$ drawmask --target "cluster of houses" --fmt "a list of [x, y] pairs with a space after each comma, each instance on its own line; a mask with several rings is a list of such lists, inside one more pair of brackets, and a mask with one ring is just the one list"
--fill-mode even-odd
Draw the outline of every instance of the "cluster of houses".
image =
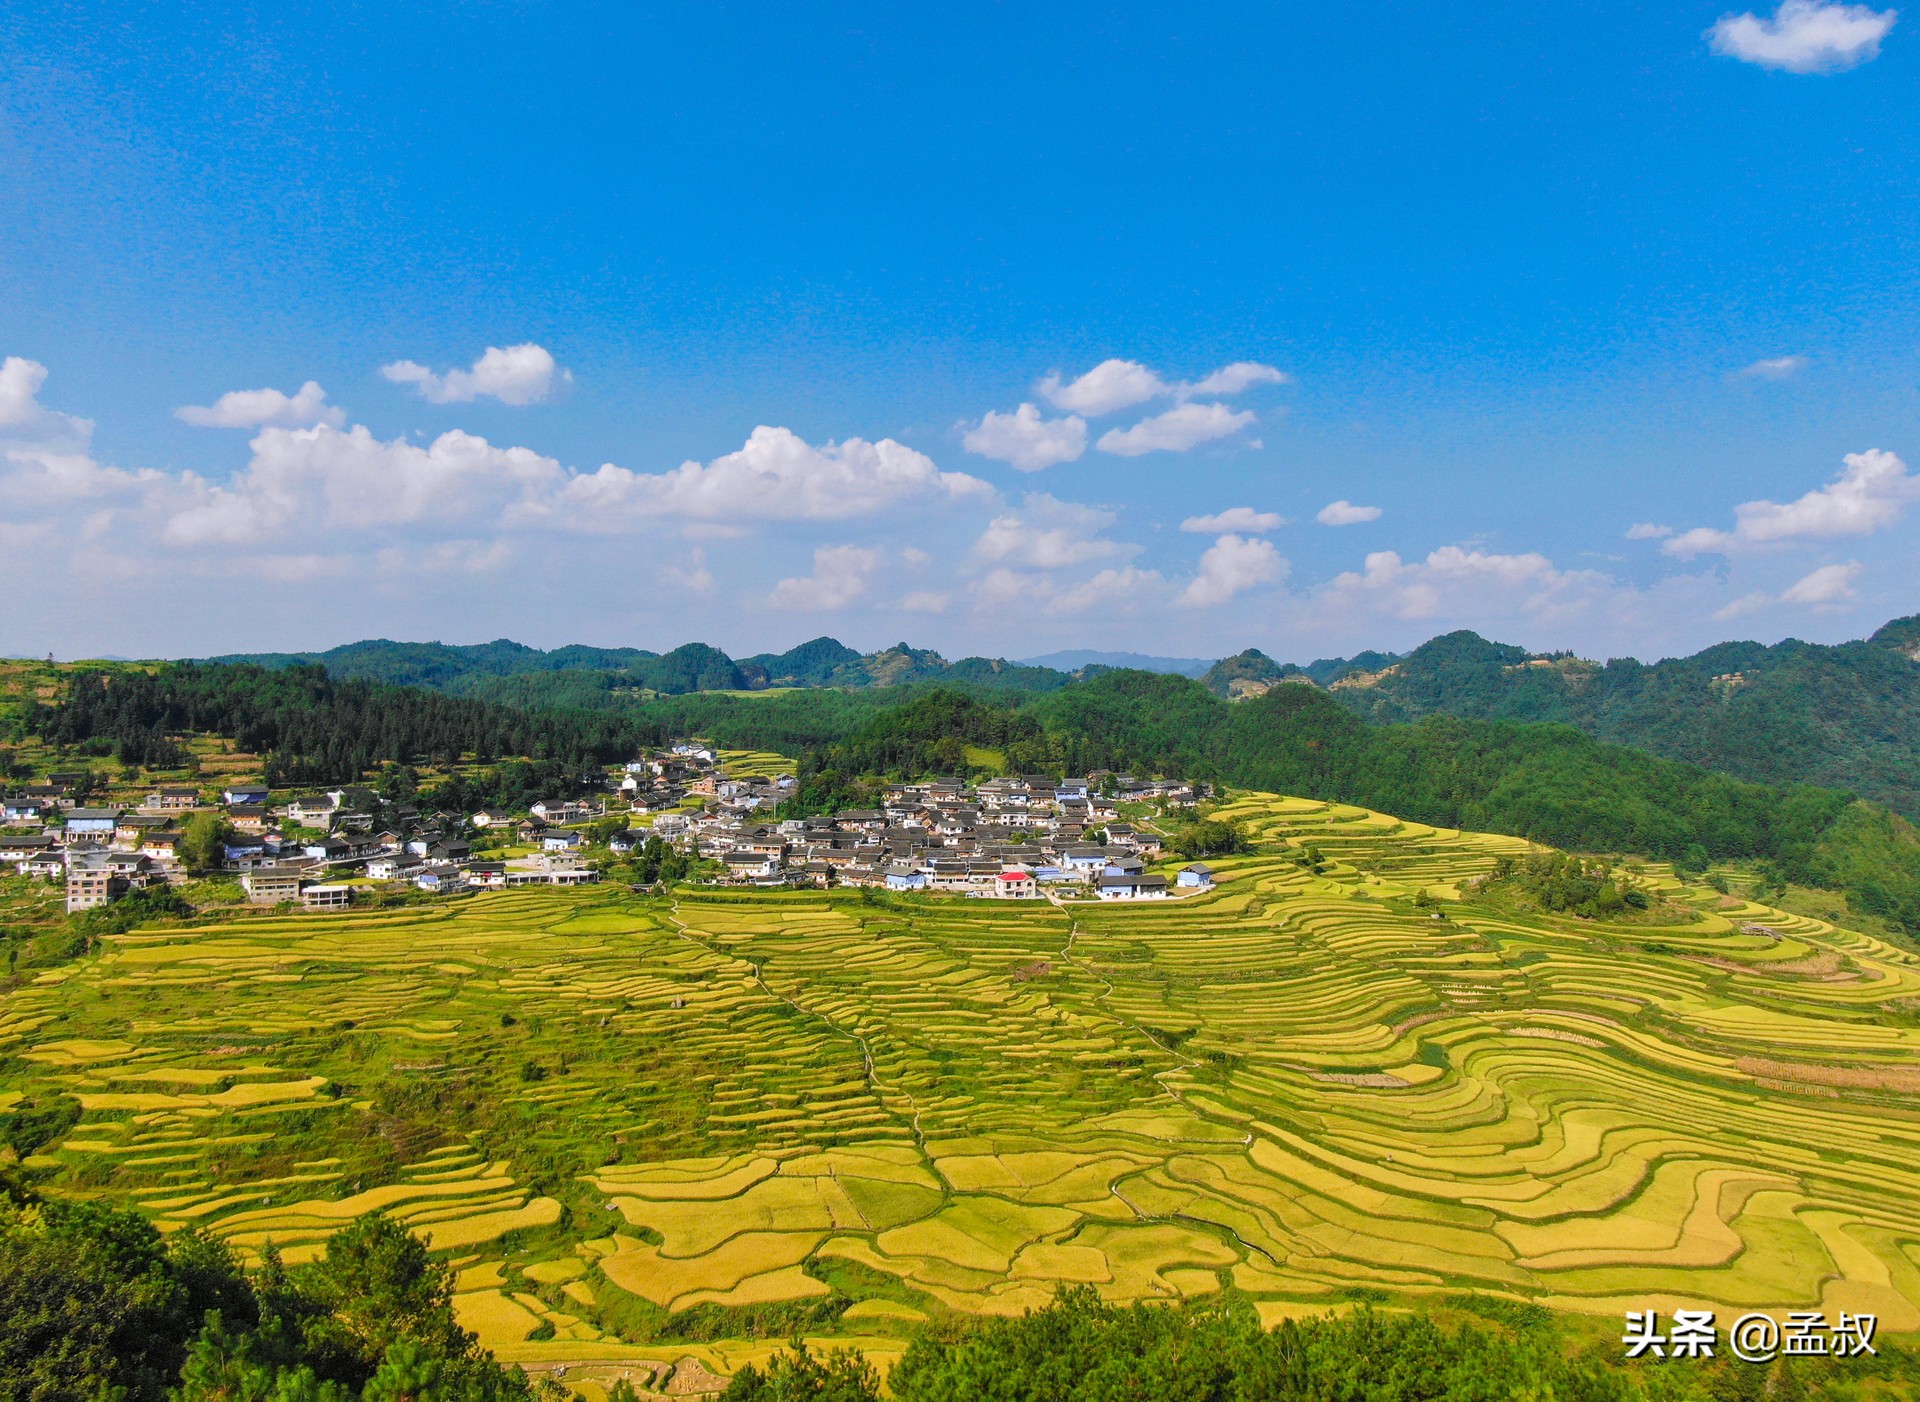
[[1202, 795], [1190, 784], [1100, 772], [1083, 778], [1011, 776], [970, 785], [955, 777], [894, 785], [881, 795], [879, 807], [767, 824], [755, 804], [722, 801], [685, 822], [686, 838], [700, 855], [720, 862], [726, 883], [746, 885], [867, 885], [902, 891], [942, 891], [982, 897], [1033, 899], [1052, 886], [1109, 900], [1165, 899], [1173, 891], [1210, 889], [1213, 874], [1201, 863], [1184, 867], [1172, 879], [1146, 869], [1162, 854], [1159, 834], [1121, 819], [1122, 802], [1190, 803]]
[[264, 905], [297, 904], [316, 910], [344, 909], [353, 899], [352, 877], [407, 883], [435, 893], [526, 885], [577, 885], [599, 879], [581, 857], [579, 832], [539, 841], [550, 825], [536, 816], [523, 825], [538, 851], [511, 861], [478, 860], [464, 832], [465, 817], [398, 807], [386, 812], [386, 826], [375, 829], [376, 796], [370, 789], [348, 786], [274, 805], [265, 785], [229, 784], [213, 800], [196, 787], [160, 787], [145, 795], [134, 808], [85, 806], [79, 798], [85, 775], [57, 775], [0, 797], [0, 870], [65, 882], [68, 912], [89, 910], [156, 882], [179, 882], [187, 875], [179, 856], [183, 821], [197, 812], [214, 812], [223, 818], [219, 868], [238, 879], [251, 902]]
[[[1104, 773], [1059, 781], [1049, 776], [1012, 776], [970, 785], [956, 778], [897, 784], [883, 793], [879, 808], [770, 823], [773, 810], [793, 790], [793, 776], [728, 776], [712, 749], [690, 741], [638, 758], [610, 776], [584, 776], [583, 794], [536, 801], [525, 815], [492, 810], [456, 815], [381, 804], [372, 789], [345, 786], [276, 803], [262, 784], [228, 784], [215, 799], [196, 787], [162, 785], [132, 808], [85, 805], [85, 775], [57, 775], [0, 798], [0, 868], [65, 882], [69, 912], [91, 909], [148, 884], [184, 880], [180, 824], [196, 812], [215, 812], [222, 818], [220, 864], [256, 904], [342, 910], [366, 882], [408, 884], [435, 895], [532, 885], [576, 885], [597, 881], [582, 827], [617, 812], [631, 817], [606, 843], [619, 856], [655, 837], [714, 863], [724, 883], [767, 887], [855, 885], [1005, 898], [1036, 898], [1052, 887], [1109, 900], [1161, 899], [1182, 889], [1212, 886], [1209, 869], [1193, 863], [1169, 879], [1146, 868], [1161, 855], [1159, 834], [1120, 819], [1122, 802], [1191, 803], [1204, 786]], [[511, 860], [476, 857], [476, 846], [520, 848]]]

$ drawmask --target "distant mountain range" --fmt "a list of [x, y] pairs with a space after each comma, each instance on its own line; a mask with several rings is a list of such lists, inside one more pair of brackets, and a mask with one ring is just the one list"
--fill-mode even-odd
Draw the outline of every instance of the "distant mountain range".
[[1070, 649], [1021, 660], [1019, 665], [1044, 668], [1066, 672], [1080, 671], [1091, 666], [1137, 670], [1201, 678], [1215, 663], [1215, 659], [1201, 659], [1162, 657], [1123, 651], [1101, 651], [1085, 649]]
[[824, 635], [786, 651], [736, 659], [707, 644], [689, 643], [666, 653], [569, 645], [546, 652], [504, 639], [476, 646], [366, 640], [319, 653], [231, 655], [211, 660], [277, 666], [313, 662], [337, 677], [428, 687], [524, 705], [572, 703], [585, 695], [632, 690], [671, 694], [801, 687], [869, 688], [936, 684], [1041, 694], [1108, 670], [1129, 669], [1192, 676], [1217, 696], [1243, 701], [1290, 682], [1323, 688], [1348, 711], [1378, 724], [1435, 716], [1564, 723], [1602, 740], [1770, 784], [1811, 783], [1847, 789], [1920, 820], [1920, 615], [1890, 622], [1866, 640], [1839, 644], [1728, 642], [1687, 657], [1646, 664], [1627, 658], [1598, 663], [1563, 653], [1538, 654], [1463, 631], [1440, 636], [1405, 655], [1375, 652], [1285, 665], [1254, 649], [1214, 661], [1071, 649], [1020, 662], [974, 657], [954, 661], [904, 643], [866, 655]]

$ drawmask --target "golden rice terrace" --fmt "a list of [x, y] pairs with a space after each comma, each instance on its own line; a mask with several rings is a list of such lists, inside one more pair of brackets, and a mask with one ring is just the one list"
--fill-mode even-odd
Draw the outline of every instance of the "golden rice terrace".
[[[1405, 1296], [1476, 1289], [1597, 1315], [1653, 1305], [1875, 1312], [1886, 1332], [1920, 1329], [1919, 963], [1871, 937], [1648, 874], [1692, 919], [1621, 927], [1451, 899], [1520, 842], [1421, 827], [1357, 809], [1255, 795], [1234, 806], [1274, 854], [1219, 861], [1217, 890], [1177, 901], [1100, 905], [684, 892], [671, 902], [600, 890], [478, 896], [450, 910], [256, 921], [135, 936], [0, 997], [0, 1110], [81, 1109], [33, 1158], [56, 1190], [134, 1203], [169, 1230], [195, 1224], [255, 1253], [271, 1242], [296, 1259], [360, 1211], [391, 1212], [456, 1258], [462, 1317], [504, 1356], [529, 1360], [638, 1360], [698, 1336], [721, 1366], [763, 1346], [733, 1341], [803, 1323], [885, 1355], [911, 1324], [938, 1311], [1019, 1311], [1078, 1281], [1122, 1300], [1243, 1290], [1269, 1319], [1344, 1302], [1358, 1286]], [[1280, 848], [1310, 841], [1329, 861], [1316, 876]], [[1437, 894], [1444, 919], [1409, 898]]]

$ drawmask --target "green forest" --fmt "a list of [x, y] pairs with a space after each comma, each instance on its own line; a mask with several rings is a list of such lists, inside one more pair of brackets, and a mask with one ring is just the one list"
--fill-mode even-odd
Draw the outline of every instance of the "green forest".
[[[1398, 724], [1436, 716], [1565, 724], [1598, 739], [1770, 786], [1809, 784], [1845, 790], [1920, 821], [1920, 616], [1891, 621], [1866, 640], [1837, 644], [1726, 642], [1687, 657], [1645, 663], [1629, 658], [1594, 663], [1563, 653], [1537, 654], [1462, 631], [1435, 638], [1406, 655], [1375, 651], [1285, 665], [1252, 648], [1216, 662], [1200, 682], [1219, 699], [1239, 699], [1286, 680], [1312, 683], [1362, 720]], [[775, 702], [786, 688], [836, 689], [878, 708], [935, 685], [991, 698], [1025, 699], [1057, 692], [1110, 670], [1096, 665], [1070, 672], [976, 657], [953, 661], [903, 642], [866, 656], [828, 636], [788, 650], [736, 659], [707, 644], [689, 643], [665, 653], [574, 645], [543, 651], [505, 640], [471, 646], [367, 640], [320, 653], [239, 655], [213, 660], [270, 667], [319, 666], [335, 679], [423, 687], [523, 709], [627, 710], [668, 698], [759, 692], [754, 704]], [[792, 743], [817, 744], [849, 733], [819, 734], [818, 709], [838, 713], [836, 703], [801, 701], [759, 719], [787, 716]]]
[[[1367, 723], [1325, 689], [1289, 682], [1242, 701], [1223, 701], [1202, 682], [1165, 674], [1111, 670], [1043, 693], [924, 686], [800, 689], [762, 695], [702, 692], [632, 701], [616, 708], [526, 708], [419, 689], [333, 678], [317, 665], [267, 669], [249, 664], [184, 664], [149, 674], [77, 675], [64, 702], [30, 707], [18, 724], [54, 744], [154, 764], [187, 732], [214, 732], [266, 757], [271, 784], [350, 782], [391, 763], [472, 761], [498, 769], [442, 801], [513, 802], [573, 768], [610, 764], [675, 735], [702, 735], [723, 746], [777, 750], [797, 757], [801, 784], [790, 814], [870, 802], [873, 777], [964, 772], [968, 745], [998, 752], [1012, 770], [1080, 774], [1096, 769], [1162, 774], [1364, 805], [1417, 821], [1517, 835], [1573, 851], [1648, 854], [1697, 871], [1716, 859], [1761, 862], [1773, 880], [1840, 890], [1860, 910], [1920, 932], [1920, 831], [1891, 811], [1839, 787], [1761, 783], [1595, 739], [1571, 724], [1433, 715], [1407, 723]], [[533, 766], [497, 765], [517, 756]]]

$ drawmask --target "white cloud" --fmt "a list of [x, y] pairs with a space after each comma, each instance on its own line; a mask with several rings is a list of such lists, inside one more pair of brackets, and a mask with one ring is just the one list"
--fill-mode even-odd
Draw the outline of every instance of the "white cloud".
[[703, 548], [695, 547], [689, 553], [687, 566], [667, 564], [659, 570], [660, 576], [668, 583], [689, 592], [702, 595], [711, 593], [714, 581], [712, 573], [705, 563], [705, 553]]
[[557, 373], [563, 383], [572, 380], [570, 371], [558, 370], [550, 352], [535, 343], [525, 343], [508, 347], [489, 347], [469, 370], [454, 369], [441, 376], [412, 360], [402, 360], [383, 366], [380, 373], [391, 382], [414, 385], [422, 397], [436, 404], [467, 403], [481, 397], [492, 397], [507, 405], [523, 406], [547, 400]]
[[0, 441], [29, 441], [43, 447], [59, 446], [83, 451], [90, 442], [94, 426], [90, 420], [46, 409], [38, 401], [37, 396], [47, 377], [46, 367], [37, 361], [10, 355], [0, 362]]
[[1247, 589], [1284, 578], [1288, 565], [1267, 540], [1227, 534], [1221, 536], [1201, 556], [1197, 574], [1178, 598], [1181, 604], [1192, 607], [1209, 607], [1221, 604]]
[[1920, 480], [1909, 475], [1901, 458], [1881, 449], [1845, 455], [1843, 472], [1827, 486], [1810, 491], [1794, 502], [1783, 504], [1760, 499], [1735, 507], [1736, 524], [1732, 532], [1698, 527], [1667, 539], [1662, 548], [1668, 554], [1687, 559], [1705, 553], [1732, 553], [1749, 546], [1870, 534], [1898, 522], [1908, 503], [1920, 495]]
[[1811, 572], [1776, 596], [1763, 592], [1748, 593], [1715, 612], [1714, 617], [1720, 620], [1735, 618], [1777, 604], [1791, 604], [1825, 611], [1852, 601], [1858, 596], [1853, 586], [1863, 568], [1856, 562], [1823, 566]]
[[211, 487], [192, 479], [199, 500], [168, 519], [163, 536], [173, 545], [248, 544], [286, 532], [334, 528], [361, 530], [382, 527], [461, 529], [473, 524], [492, 525], [517, 503], [558, 490], [569, 476], [559, 462], [524, 448], [499, 448], [480, 437], [456, 430], [442, 434], [425, 448], [401, 438], [383, 442], [361, 424], [344, 431], [320, 425], [304, 429], [264, 428], [252, 441], [252, 461], [225, 487]]
[[1218, 403], [1181, 405], [1141, 421], [1126, 430], [1110, 430], [1099, 439], [1097, 445], [1101, 451], [1122, 456], [1138, 456], [1157, 451], [1183, 452], [1205, 442], [1226, 437], [1256, 420], [1252, 411], [1235, 412]]
[[968, 452], [1006, 462], [1021, 471], [1034, 472], [1056, 464], [1077, 460], [1085, 451], [1087, 436], [1085, 420], [1076, 415], [1050, 421], [1043, 418], [1035, 405], [1023, 402], [1012, 415], [988, 411], [978, 425], [968, 430], [962, 440]]
[[1038, 393], [1058, 408], [1095, 417], [1165, 396], [1183, 401], [1196, 396], [1232, 397], [1258, 384], [1289, 384], [1292, 377], [1270, 365], [1248, 360], [1231, 363], [1194, 382], [1168, 382], [1139, 362], [1111, 358], [1069, 383], [1056, 372], [1048, 374], [1036, 386]]
[[1173, 388], [1139, 362], [1111, 358], [1073, 381], [1065, 383], [1057, 372], [1049, 373], [1037, 386], [1038, 392], [1057, 408], [1092, 416], [1099, 416], [1171, 393]]
[[1052, 570], [1094, 561], [1134, 555], [1139, 547], [1104, 538], [1098, 535], [1118, 518], [1108, 510], [1058, 500], [1046, 493], [1027, 493], [1018, 509], [993, 518], [973, 548], [976, 559], [990, 564]]
[[1326, 526], [1342, 526], [1372, 522], [1379, 519], [1383, 513], [1381, 508], [1374, 506], [1358, 506], [1342, 499], [1329, 504], [1316, 514], [1316, 521]]
[[1672, 527], [1661, 524], [1644, 522], [1631, 525], [1625, 534], [1627, 539], [1634, 540], [1667, 539], [1676, 533]]
[[1852, 600], [1857, 596], [1853, 586], [1862, 571], [1861, 565], [1856, 562], [1823, 566], [1813, 571], [1782, 592], [1780, 601], [1811, 607], [1825, 607]]
[[1050, 592], [1043, 591], [1042, 603], [1048, 612], [1063, 615], [1079, 614], [1102, 608], [1121, 609], [1133, 604], [1142, 597], [1159, 594], [1164, 582], [1158, 571], [1127, 567], [1103, 569], [1088, 579]]
[[188, 424], [201, 427], [246, 428], [273, 426], [296, 428], [324, 424], [337, 428], [344, 426], [345, 414], [340, 408], [326, 404], [326, 393], [316, 381], [308, 380], [293, 396], [272, 388], [226, 392], [210, 406], [184, 406], [175, 410], [175, 417]]
[[951, 601], [951, 594], [929, 591], [914, 591], [900, 598], [898, 607], [904, 611], [929, 614], [937, 614], [946, 611]]
[[1252, 361], [1242, 361], [1230, 364], [1195, 382], [1179, 386], [1176, 392], [1184, 396], [1203, 395], [1234, 396], [1257, 384], [1287, 384], [1293, 378], [1275, 367]]
[[730, 523], [755, 520], [844, 520], [904, 507], [914, 501], [991, 500], [994, 491], [986, 482], [966, 474], [940, 471], [928, 457], [887, 438], [874, 443], [858, 438], [814, 447], [786, 428], [757, 427], [742, 448], [704, 465], [693, 460], [663, 474], [640, 474], [608, 463], [593, 473], [573, 476], [552, 500], [537, 507], [561, 527], [617, 529], [638, 516], [669, 515]]
[[1182, 522], [1180, 528], [1182, 532], [1202, 534], [1236, 533], [1241, 534], [1259, 534], [1277, 529], [1287, 524], [1286, 519], [1276, 513], [1258, 511], [1248, 506], [1236, 506], [1212, 515], [1189, 517]]
[[1750, 13], [1724, 15], [1707, 33], [1713, 52], [1764, 67], [1798, 73], [1834, 73], [1876, 58], [1881, 42], [1898, 18], [1896, 10], [1876, 11], [1866, 5], [1833, 3], [1822, 0], [1783, 0], [1769, 20]]
[[1563, 616], [1608, 601], [1622, 591], [1608, 576], [1596, 571], [1562, 571], [1537, 552], [1506, 556], [1448, 545], [1432, 552], [1422, 561], [1405, 561], [1394, 551], [1367, 554], [1362, 572], [1344, 572], [1315, 591], [1315, 602], [1332, 607], [1346, 607], [1406, 620], [1423, 620], [1442, 616], [1482, 618]]
[[865, 592], [869, 576], [879, 561], [878, 551], [866, 548], [845, 545], [815, 549], [813, 553], [813, 575], [806, 577], [781, 579], [772, 592], [769, 603], [778, 608], [813, 611], [831, 611], [846, 607]]
[[1805, 356], [1790, 355], [1758, 360], [1733, 373], [1735, 379], [1754, 379], [1777, 382], [1790, 378], [1806, 368], [1810, 362]]

